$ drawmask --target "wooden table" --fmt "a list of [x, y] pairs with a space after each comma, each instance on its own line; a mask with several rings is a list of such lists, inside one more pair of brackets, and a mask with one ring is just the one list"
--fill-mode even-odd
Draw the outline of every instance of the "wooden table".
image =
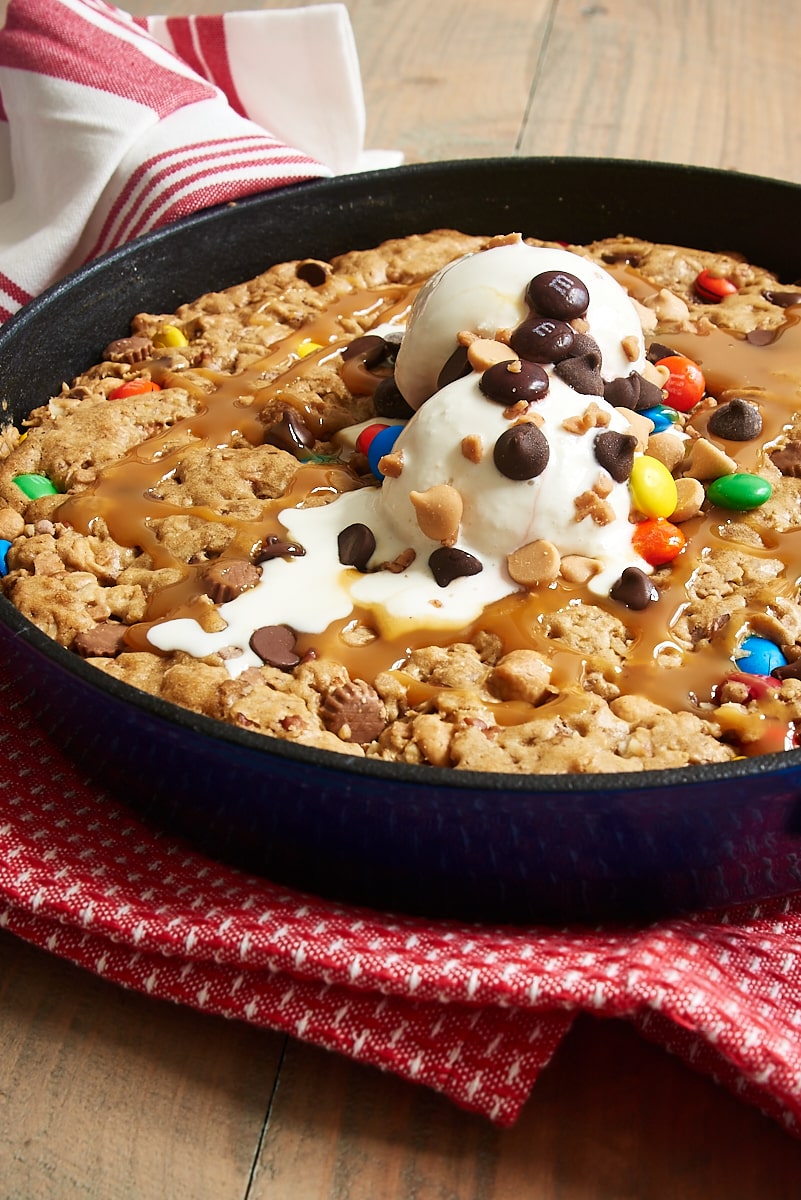
[[[582, 1018], [540, 1080], [517, 1127], [502, 1132], [432, 1093], [294, 1041], [123, 991], [5, 935], [0, 936], [0, 1200], [483, 1200], [779, 1200], [799, 1196], [801, 1144], [716, 1086], [643, 1041], [626, 1025]], [[801, 6], [773, 0], [610, 0], [601, 4], [569, 0], [353, 0], [349, 5], [361, 59], [368, 110], [367, 146], [401, 148], [409, 161], [505, 154], [573, 154], [685, 161], [801, 180], [801, 78], [796, 59], [801, 35]], [[130, 11], [220, 11], [218, 0], [134, 0]]]

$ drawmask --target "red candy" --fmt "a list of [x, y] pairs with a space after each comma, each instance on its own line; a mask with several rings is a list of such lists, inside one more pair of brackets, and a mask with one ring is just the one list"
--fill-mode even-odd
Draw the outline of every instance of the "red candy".
[[694, 289], [700, 299], [710, 303], [718, 303], [728, 295], [735, 294], [738, 290], [737, 286], [729, 279], [713, 275], [709, 270], [702, 270], [695, 280]]
[[758, 700], [775, 693], [781, 686], [781, 682], [770, 676], [757, 675], [738, 672], [732, 672], [725, 676], [721, 683], [731, 682], [742, 684], [748, 689], [748, 700]]
[[680, 529], [665, 518], [658, 517], [638, 523], [632, 536], [632, 543], [635, 550], [645, 561], [654, 566], [659, 566], [670, 562], [679, 554], [686, 544], [686, 537]]
[[656, 366], [666, 368], [670, 373], [662, 386], [668, 397], [668, 404], [678, 411], [689, 412], [703, 397], [706, 387], [704, 375], [698, 365], [684, 355], [669, 355], [657, 361]]
[[361, 453], [366, 455], [369, 447], [375, 437], [383, 430], [390, 427], [385, 424], [378, 423], [374, 423], [365, 427], [359, 434], [356, 440], [356, 449]]
[[152, 392], [158, 392], [162, 390], [159, 385], [147, 379], [140, 378], [127, 381], [119, 386], [110, 393], [108, 397], [109, 400], [118, 400], [141, 394]]

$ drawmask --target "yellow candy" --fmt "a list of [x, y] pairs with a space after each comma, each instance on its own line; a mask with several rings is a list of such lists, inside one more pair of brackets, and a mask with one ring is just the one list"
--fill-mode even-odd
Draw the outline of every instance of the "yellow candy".
[[176, 348], [188, 345], [188, 340], [184, 334], [178, 327], [169, 324], [162, 327], [155, 335], [152, 339], [154, 346], [161, 347]]
[[323, 348], [322, 345], [307, 339], [299, 344], [296, 351], [300, 358], [304, 358], [313, 353]]
[[669, 517], [676, 508], [678, 500], [676, 484], [669, 470], [659, 460], [647, 455], [643, 455], [635, 459], [629, 482], [634, 508], [648, 517]]

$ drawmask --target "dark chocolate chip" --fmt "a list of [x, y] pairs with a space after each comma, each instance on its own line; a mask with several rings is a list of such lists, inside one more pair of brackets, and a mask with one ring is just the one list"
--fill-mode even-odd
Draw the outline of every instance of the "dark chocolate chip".
[[553, 372], [565, 383], [580, 394], [600, 397], [604, 396], [605, 386], [599, 370], [592, 355], [576, 357], [569, 357], [556, 364]]
[[776, 331], [765, 329], [754, 329], [745, 334], [746, 341], [754, 345], [763, 346], [772, 344], [776, 336]]
[[756, 405], [744, 399], [736, 397], [715, 409], [708, 420], [708, 431], [722, 439], [736, 441], [747, 441], [758, 437], [762, 431], [763, 423], [759, 409]]
[[634, 460], [634, 454], [637, 447], [637, 438], [633, 435], [610, 430], [597, 434], [594, 444], [595, 457], [600, 464], [616, 482], [621, 483], [630, 477]]
[[376, 548], [376, 540], [373, 533], [368, 526], [362, 523], [354, 523], [342, 530], [338, 536], [338, 550], [339, 560], [343, 565], [352, 566], [362, 573], [367, 570], [367, 565]]
[[801, 658], [775, 668], [771, 672], [771, 676], [779, 680], [794, 679], [801, 679]]
[[576, 332], [565, 322], [546, 317], [536, 316], [525, 320], [511, 333], [510, 344], [520, 357], [538, 363], [548, 363], [557, 362], [568, 356], [571, 352]]
[[801, 292], [779, 291], [766, 290], [762, 293], [764, 298], [770, 303], [783, 308], [791, 307], [796, 305], [801, 304]]
[[537, 364], [520, 360], [511, 360], [494, 364], [482, 373], [479, 382], [480, 389], [487, 398], [506, 406], [512, 406], [519, 401], [530, 403], [541, 399], [547, 394], [549, 387], [549, 379], [545, 370]]
[[78, 633], [73, 640], [72, 647], [78, 654], [85, 658], [98, 657], [116, 657], [125, 647], [125, 638], [127, 627], [119, 622], [101, 621], [89, 629]]
[[646, 357], [650, 362], [655, 363], [666, 357], [676, 356], [677, 351], [665, 345], [658, 342], [652, 342], [647, 351]]
[[439, 390], [470, 374], [473, 369], [469, 361], [467, 346], [458, 345], [447, 360], [439, 374], [437, 381], [437, 389]]
[[610, 591], [610, 597], [632, 610], [641, 610], [659, 598], [658, 590], [649, 577], [640, 569], [636, 567], [627, 567], [623, 572], [620, 578], [612, 587]]
[[547, 271], [539, 274], [530, 281], [526, 295], [527, 301], [534, 310], [545, 316], [558, 318], [566, 321], [583, 315], [587, 310], [590, 298], [588, 290], [583, 281], [569, 272], [557, 271]]
[[413, 415], [414, 411], [402, 395], [396, 384], [394, 376], [388, 376], [380, 381], [373, 395], [373, 403], [376, 415], [394, 419], [407, 419]]
[[261, 573], [249, 559], [218, 559], [203, 566], [198, 575], [200, 585], [203, 593], [207, 595], [217, 604], [223, 604], [229, 602], [256, 584], [261, 577]]
[[548, 464], [550, 453], [548, 441], [538, 426], [530, 422], [525, 422], [511, 427], [503, 432], [496, 442], [493, 453], [495, 466], [502, 475], [513, 480], [528, 480], [540, 475]]
[[602, 353], [600, 347], [593, 337], [585, 333], [576, 333], [574, 339], [570, 354], [570, 357], [583, 357], [593, 362], [596, 367], [600, 368], [602, 361]]
[[337, 687], [328, 693], [320, 706], [319, 715], [327, 730], [347, 741], [364, 745], [374, 741], [386, 726], [386, 712], [378, 692], [368, 683], [358, 678]]
[[661, 389], [633, 370], [627, 377], [620, 377], [604, 383], [603, 395], [607, 402], [616, 407], [627, 408], [636, 411], [642, 411], [663, 403], [663, 397]]
[[384, 338], [376, 334], [367, 334], [356, 338], [343, 349], [341, 356], [343, 362], [359, 358], [367, 368], [374, 367], [386, 359], [389, 349]]
[[601, 257], [603, 262], [608, 265], [623, 264], [629, 265], [636, 268], [641, 262], [641, 255], [632, 251], [622, 251], [612, 252], [608, 251], [603, 253]]
[[314, 287], [318, 287], [325, 283], [330, 273], [330, 267], [326, 264], [316, 260], [308, 259], [297, 264], [295, 273], [297, 278], [305, 282]]
[[773, 452], [770, 456], [772, 462], [784, 477], [801, 478], [801, 443], [795, 442], [788, 442], [784, 447]]
[[260, 564], [278, 557], [300, 557], [305, 555], [305, 550], [302, 546], [287, 541], [275, 535], [268, 535], [261, 543], [253, 555], [252, 560], [255, 564]]
[[314, 436], [298, 414], [292, 410], [286, 409], [280, 419], [268, 428], [264, 436], [264, 443], [272, 445], [289, 453], [296, 456], [314, 445]]
[[441, 587], [445, 587], [457, 578], [479, 574], [483, 569], [483, 564], [474, 556], [465, 551], [452, 547], [440, 547], [431, 554], [428, 560], [428, 564], [437, 585]]
[[296, 640], [294, 632], [287, 625], [271, 625], [261, 627], [253, 632], [249, 642], [250, 648], [265, 664], [282, 669], [293, 668], [301, 659], [296, 650]]

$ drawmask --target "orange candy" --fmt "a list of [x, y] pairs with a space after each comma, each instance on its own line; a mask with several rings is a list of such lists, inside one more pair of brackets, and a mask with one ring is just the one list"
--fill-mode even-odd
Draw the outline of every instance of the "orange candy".
[[126, 381], [111, 392], [108, 397], [109, 400], [118, 400], [141, 394], [152, 392], [157, 392], [162, 390], [159, 385], [147, 379], [141, 378]]
[[702, 300], [709, 303], [718, 303], [728, 295], [735, 294], [738, 290], [737, 286], [730, 280], [724, 277], [717, 276], [706, 270], [702, 270], [696, 278], [694, 286], [697, 296]]
[[686, 538], [680, 529], [665, 518], [658, 517], [643, 521], [636, 526], [632, 538], [632, 545], [636, 552], [652, 566], [660, 566], [673, 560], [681, 551], [686, 543]]
[[706, 389], [704, 374], [695, 362], [683, 355], [671, 355], [658, 360], [655, 366], [668, 368], [669, 376], [662, 386], [668, 397], [668, 404], [678, 411], [689, 412], [702, 398]]

